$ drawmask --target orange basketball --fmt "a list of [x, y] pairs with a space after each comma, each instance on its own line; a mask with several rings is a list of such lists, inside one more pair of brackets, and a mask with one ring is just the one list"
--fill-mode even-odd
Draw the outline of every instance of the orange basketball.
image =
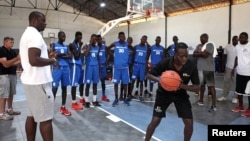
[[159, 81], [163, 89], [165, 89], [167, 91], [176, 91], [179, 87], [182, 81], [182, 80], [178, 73], [174, 71], [170, 70], [166, 70], [168, 71], [163, 72], [161, 76], [160, 77], [160, 81]]

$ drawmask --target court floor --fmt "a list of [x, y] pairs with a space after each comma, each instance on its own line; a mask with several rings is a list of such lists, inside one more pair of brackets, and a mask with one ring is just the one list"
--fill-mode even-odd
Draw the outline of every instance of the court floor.
[[[72, 116], [64, 116], [59, 113], [59, 109], [61, 102], [60, 90], [58, 91], [54, 108], [55, 115], [53, 120], [54, 138], [55, 141], [82, 141], [80, 140], [90, 141], [143, 141], [145, 136], [145, 131], [149, 122], [151, 120], [155, 95], [151, 98], [145, 98], [144, 103], [137, 100], [131, 101], [130, 106], [127, 106], [120, 101], [118, 107], [112, 107], [111, 105], [114, 98], [113, 82], [107, 81], [106, 94], [111, 101], [111, 102], [100, 102], [101, 92], [101, 87], [98, 85], [98, 95], [101, 107], [97, 107], [85, 108], [81, 111], [75, 111], [70, 109], [71, 101], [70, 88], [68, 88], [67, 107], [72, 112]], [[194, 131], [191, 141], [207, 141], [207, 125], [217, 124], [220, 125], [229, 125], [231, 124], [250, 125], [250, 118], [245, 118], [240, 116], [240, 113], [234, 113], [230, 110], [236, 105], [231, 103], [233, 92], [231, 92], [226, 102], [217, 102], [217, 112], [208, 112], [210, 106], [211, 100], [206, 94], [205, 99], [205, 106], [200, 106], [196, 105], [198, 98], [193, 93], [189, 93], [193, 108], [194, 122]], [[25, 96], [20, 81], [18, 81], [17, 90], [17, 94], [14, 100], [14, 105], [15, 109], [22, 111], [22, 114], [14, 117], [14, 120], [10, 121], [4, 121], [0, 120], [0, 141], [26, 141], [25, 126], [26, 112], [27, 114]], [[179, 141], [183, 140], [183, 124], [181, 119], [177, 117], [175, 108], [172, 104], [167, 111], [167, 117], [163, 119], [161, 123], [156, 130], [152, 139], [152, 141]], [[222, 86], [223, 74], [216, 74], [216, 91], [218, 98], [222, 92], [221, 88]], [[42, 141], [38, 127], [36, 141]], [[244, 99], [245, 106], [247, 103], [245, 97]]]

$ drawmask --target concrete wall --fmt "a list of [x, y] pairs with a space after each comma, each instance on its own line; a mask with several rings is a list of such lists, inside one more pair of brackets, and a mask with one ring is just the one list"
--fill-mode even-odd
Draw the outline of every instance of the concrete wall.
[[[74, 35], [76, 31], [81, 31], [83, 34], [83, 41], [88, 43], [91, 33], [97, 33], [100, 28], [105, 24], [100, 21], [88, 16], [82, 15], [77, 16], [77, 14], [70, 14], [73, 12], [73, 8], [64, 4], [58, 9], [69, 12], [61, 12], [53, 10], [38, 10], [41, 9], [46, 9], [49, 5], [49, 9], [53, 9], [49, 4], [47, 0], [38, 0], [37, 7], [39, 9], [33, 9], [31, 5], [29, 4], [27, 0], [17, 0], [16, 3], [17, 6], [29, 7], [31, 8], [22, 8], [12, 7], [12, 11], [10, 7], [0, 7], [0, 44], [2, 44], [2, 39], [6, 36], [11, 36], [15, 38], [14, 48], [19, 48], [19, 41], [22, 34], [25, 29], [28, 25], [28, 16], [31, 11], [37, 10], [45, 14], [46, 14], [46, 19], [47, 27], [50, 28], [60, 29], [66, 33], [66, 42], [67, 44], [73, 40], [74, 40]], [[49, 44], [51, 39], [45, 37], [45, 41]], [[0, 5], [6, 4], [5, 1], [0, 1]], [[57, 32], [56, 35], [57, 37]]]

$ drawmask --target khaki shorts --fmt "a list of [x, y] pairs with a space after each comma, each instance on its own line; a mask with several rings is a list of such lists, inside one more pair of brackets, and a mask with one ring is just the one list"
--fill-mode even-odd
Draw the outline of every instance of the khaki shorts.
[[53, 118], [54, 114], [54, 97], [52, 91], [52, 87], [51, 83], [45, 83], [47, 84], [35, 85], [31, 85], [23, 84], [24, 91], [26, 95], [27, 100], [28, 112], [28, 116], [34, 117], [35, 122], [41, 122], [45, 121], [50, 120]]
[[0, 98], [8, 98], [9, 97], [9, 93], [10, 87], [9, 79], [8, 75], [0, 75]]

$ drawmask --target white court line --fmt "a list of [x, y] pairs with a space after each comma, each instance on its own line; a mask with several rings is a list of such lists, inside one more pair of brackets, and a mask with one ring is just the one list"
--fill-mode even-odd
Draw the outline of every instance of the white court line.
[[[132, 124], [131, 124], [128, 122], [118, 117], [111, 113], [100, 107], [96, 107], [99, 109], [108, 114], [112, 116], [121, 119], [119, 120], [126, 124], [130, 126], [135, 129], [144, 134], [146, 134], [144, 131], [139, 128], [138, 128]], [[152, 138], [158, 141], [163, 141], [161, 140], [160, 139], [153, 136], [152, 137]]]

